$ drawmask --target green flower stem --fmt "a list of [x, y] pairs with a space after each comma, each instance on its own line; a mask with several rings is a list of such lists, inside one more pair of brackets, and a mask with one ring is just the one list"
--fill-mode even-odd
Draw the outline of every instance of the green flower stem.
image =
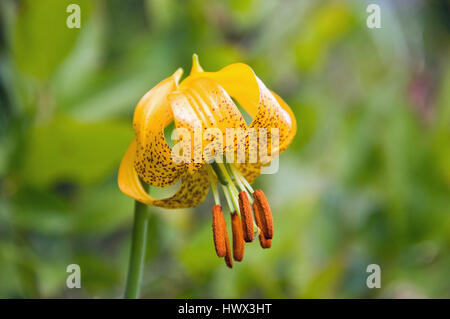
[[[140, 286], [144, 265], [148, 224], [148, 206], [135, 200], [134, 222], [133, 227], [131, 249], [128, 273], [125, 294], [125, 298], [130, 299], [135, 299], [139, 298]], [[148, 185], [142, 184], [148, 191]]]

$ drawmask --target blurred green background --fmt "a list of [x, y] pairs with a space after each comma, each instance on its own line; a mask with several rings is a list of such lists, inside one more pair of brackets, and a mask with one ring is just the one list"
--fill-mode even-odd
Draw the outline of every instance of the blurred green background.
[[[192, 53], [197, 53], [204, 69], [214, 71], [232, 62], [244, 62], [252, 66], [259, 77], [289, 103], [298, 119], [299, 131], [291, 147], [281, 156], [279, 174], [261, 176], [255, 184], [265, 190], [273, 209], [276, 235], [271, 249], [262, 251], [257, 242], [247, 246], [244, 261], [230, 270], [214, 254], [210, 219], [211, 195], [199, 208], [171, 211], [152, 207], [142, 296], [149, 298], [229, 298], [252, 297], [291, 298], [355, 298], [450, 297], [450, 68], [449, 53], [450, 7], [447, 1], [375, 1], [139, 0], [125, 1], [87, 0], [1, 0], [0, 9], [0, 297], [73, 298], [121, 298], [124, 289], [130, 244], [133, 200], [120, 193], [116, 181], [119, 162], [133, 136], [131, 117], [136, 103], [146, 91], [180, 67], [190, 70]], [[66, 7], [70, 2], [81, 5], [81, 29], [66, 28]], [[66, 288], [66, 266], [73, 263], [81, 265], [81, 289]], [[381, 289], [366, 288], [367, 264], [380, 264], [382, 275]], [[368, 29], [366, 7], [370, 2], [381, 5], [381, 29]]]

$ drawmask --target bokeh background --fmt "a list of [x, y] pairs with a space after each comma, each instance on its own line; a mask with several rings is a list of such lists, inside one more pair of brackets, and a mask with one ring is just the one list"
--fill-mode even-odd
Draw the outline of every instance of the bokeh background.
[[[118, 298], [124, 293], [134, 202], [119, 191], [116, 181], [119, 162], [133, 136], [131, 120], [134, 107], [144, 93], [179, 67], [189, 71], [193, 52], [198, 54], [204, 69], [214, 71], [230, 63], [242, 61], [252, 66], [260, 78], [291, 105], [300, 127], [292, 146], [281, 156], [279, 174], [261, 176], [255, 184], [264, 189], [273, 207], [276, 235], [271, 250], [262, 250], [256, 242], [247, 246], [245, 259], [230, 270], [214, 254], [210, 219], [211, 195], [199, 208], [171, 211], [152, 207], [142, 296], [148, 298], [228, 298], [251, 297], [291, 298], [359, 298], [450, 297], [450, 7], [448, 1], [365, 1], [149, 0], [69, 0], [1, 0], [0, 9], [0, 297], [7, 298]], [[81, 29], [66, 28], [66, 7], [70, 2], [81, 5]], [[66, 288], [66, 266], [73, 263], [81, 265], [81, 289]], [[366, 288], [367, 264], [379, 264], [382, 271], [381, 289]], [[370, 3], [380, 4], [382, 29], [368, 29], [366, 7]]]

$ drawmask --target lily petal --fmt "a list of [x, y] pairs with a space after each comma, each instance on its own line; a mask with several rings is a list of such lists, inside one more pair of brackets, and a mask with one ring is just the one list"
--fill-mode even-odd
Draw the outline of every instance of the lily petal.
[[297, 126], [296, 119], [291, 109], [283, 99], [278, 95], [275, 92], [271, 91], [271, 92], [278, 102], [281, 107], [288, 113], [289, 117], [291, 120], [291, 127], [288, 134], [286, 136], [282, 142], [280, 137], [280, 153], [286, 149], [292, 141], [295, 136], [297, 130]]
[[181, 83], [181, 85], [189, 85], [189, 83], [199, 77], [208, 77], [218, 82], [232, 97], [236, 99], [239, 103], [253, 118], [250, 127], [257, 128], [267, 128], [269, 132], [271, 128], [279, 128], [279, 153], [281, 154], [288, 146], [295, 135], [297, 127], [295, 118], [292, 111], [286, 103], [274, 93], [267, 88], [248, 65], [241, 63], [236, 63], [225, 67], [216, 72], [203, 72], [192, 74]]
[[209, 190], [209, 182], [206, 169], [199, 169], [195, 174], [190, 174], [186, 171], [182, 177], [182, 182], [176, 193], [171, 197], [163, 199], [155, 199], [147, 193], [143, 187], [138, 174], [133, 165], [137, 147], [137, 141], [133, 140], [125, 154], [120, 165], [118, 176], [118, 182], [120, 190], [125, 194], [144, 204], [167, 208], [184, 208], [196, 206], [204, 200]]
[[190, 74], [194, 74], [200, 72], [204, 72], [204, 71], [199, 62], [198, 55], [193, 53], [192, 66]]
[[259, 163], [236, 163], [235, 165], [239, 171], [251, 185], [260, 174], [261, 172], [261, 166], [263, 166]]
[[140, 178], [148, 184], [159, 187], [165, 187], [173, 184], [179, 179], [186, 169], [185, 163], [175, 163], [172, 159], [171, 149], [164, 138], [164, 129], [169, 123], [173, 121], [173, 116], [171, 108], [166, 97], [177, 88], [179, 79], [182, 74], [181, 68], [170, 77], [161, 82], [144, 95], [138, 104], [134, 113], [133, 124], [136, 136], [136, 153], [134, 159], [134, 166]]
[[[200, 77], [191, 81], [179, 91], [170, 94], [169, 99], [174, 115], [175, 123], [182, 127], [189, 127], [190, 121], [194, 120], [198, 123], [202, 123], [204, 128], [213, 127], [218, 127], [221, 131], [225, 133], [226, 128], [246, 128], [245, 120], [237, 107], [226, 91], [217, 82], [205, 77]], [[186, 118], [185, 114], [190, 114]]]
[[[223, 133], [223, 147], [225, 152], [226, 128], [246, 128], [245, 120], [236, 105], [226, 91], [215, 81], [209, 78], [204, 77], [200, 77], [189, 81], [187, 85], [180, 86], [180, 90], [172, 93], [168, 97], [173, 113], [175, 124], [177, 128], [187, 128], [191, 133], [193, 139], [195, 130], [203, 131], [209, 128], [217, 128]], [[194, 161], [194, 152], [199, 151], [203, 151], [203, 147], [202, 150], [192, 150], [191, 156]], [[202, 74], [205, 72], [198, 72], [197, 74]], [[201, 144], [205, 147], [205, 141]]]

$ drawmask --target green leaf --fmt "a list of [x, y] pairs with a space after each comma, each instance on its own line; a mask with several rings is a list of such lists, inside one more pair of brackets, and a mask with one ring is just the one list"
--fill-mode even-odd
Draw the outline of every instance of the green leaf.
[[76, 40], [90, 9], [90, 2], [83, 0], [76, 1], [81, 10], [81, 28], [67, 28], [66, 21], [72, 12], [66, 12], [66, 7], [74, 1], [68, 0], [44, 0], [36, 1], [26, 0], [21, 3], [14, 30], [13, 39], [13, 55], [16, 63], [23, 72], [33, 75], [40, 79], [45, 79], [49, 77], [55, 69], [69, 53]]
[[30, 133], [30, 138], [25, 157], [22, 178], [28, 183], [34, 185], [49, 185], [62, 180], [85, 184], [92, 183], [98, 181], [117, 169], [121, 158], [133, 137], [131, 126], [127, 121], [107, 121], [95, 123], [80, 123], [64, 117], [56, 117], [50, 124], [33, 128]]

